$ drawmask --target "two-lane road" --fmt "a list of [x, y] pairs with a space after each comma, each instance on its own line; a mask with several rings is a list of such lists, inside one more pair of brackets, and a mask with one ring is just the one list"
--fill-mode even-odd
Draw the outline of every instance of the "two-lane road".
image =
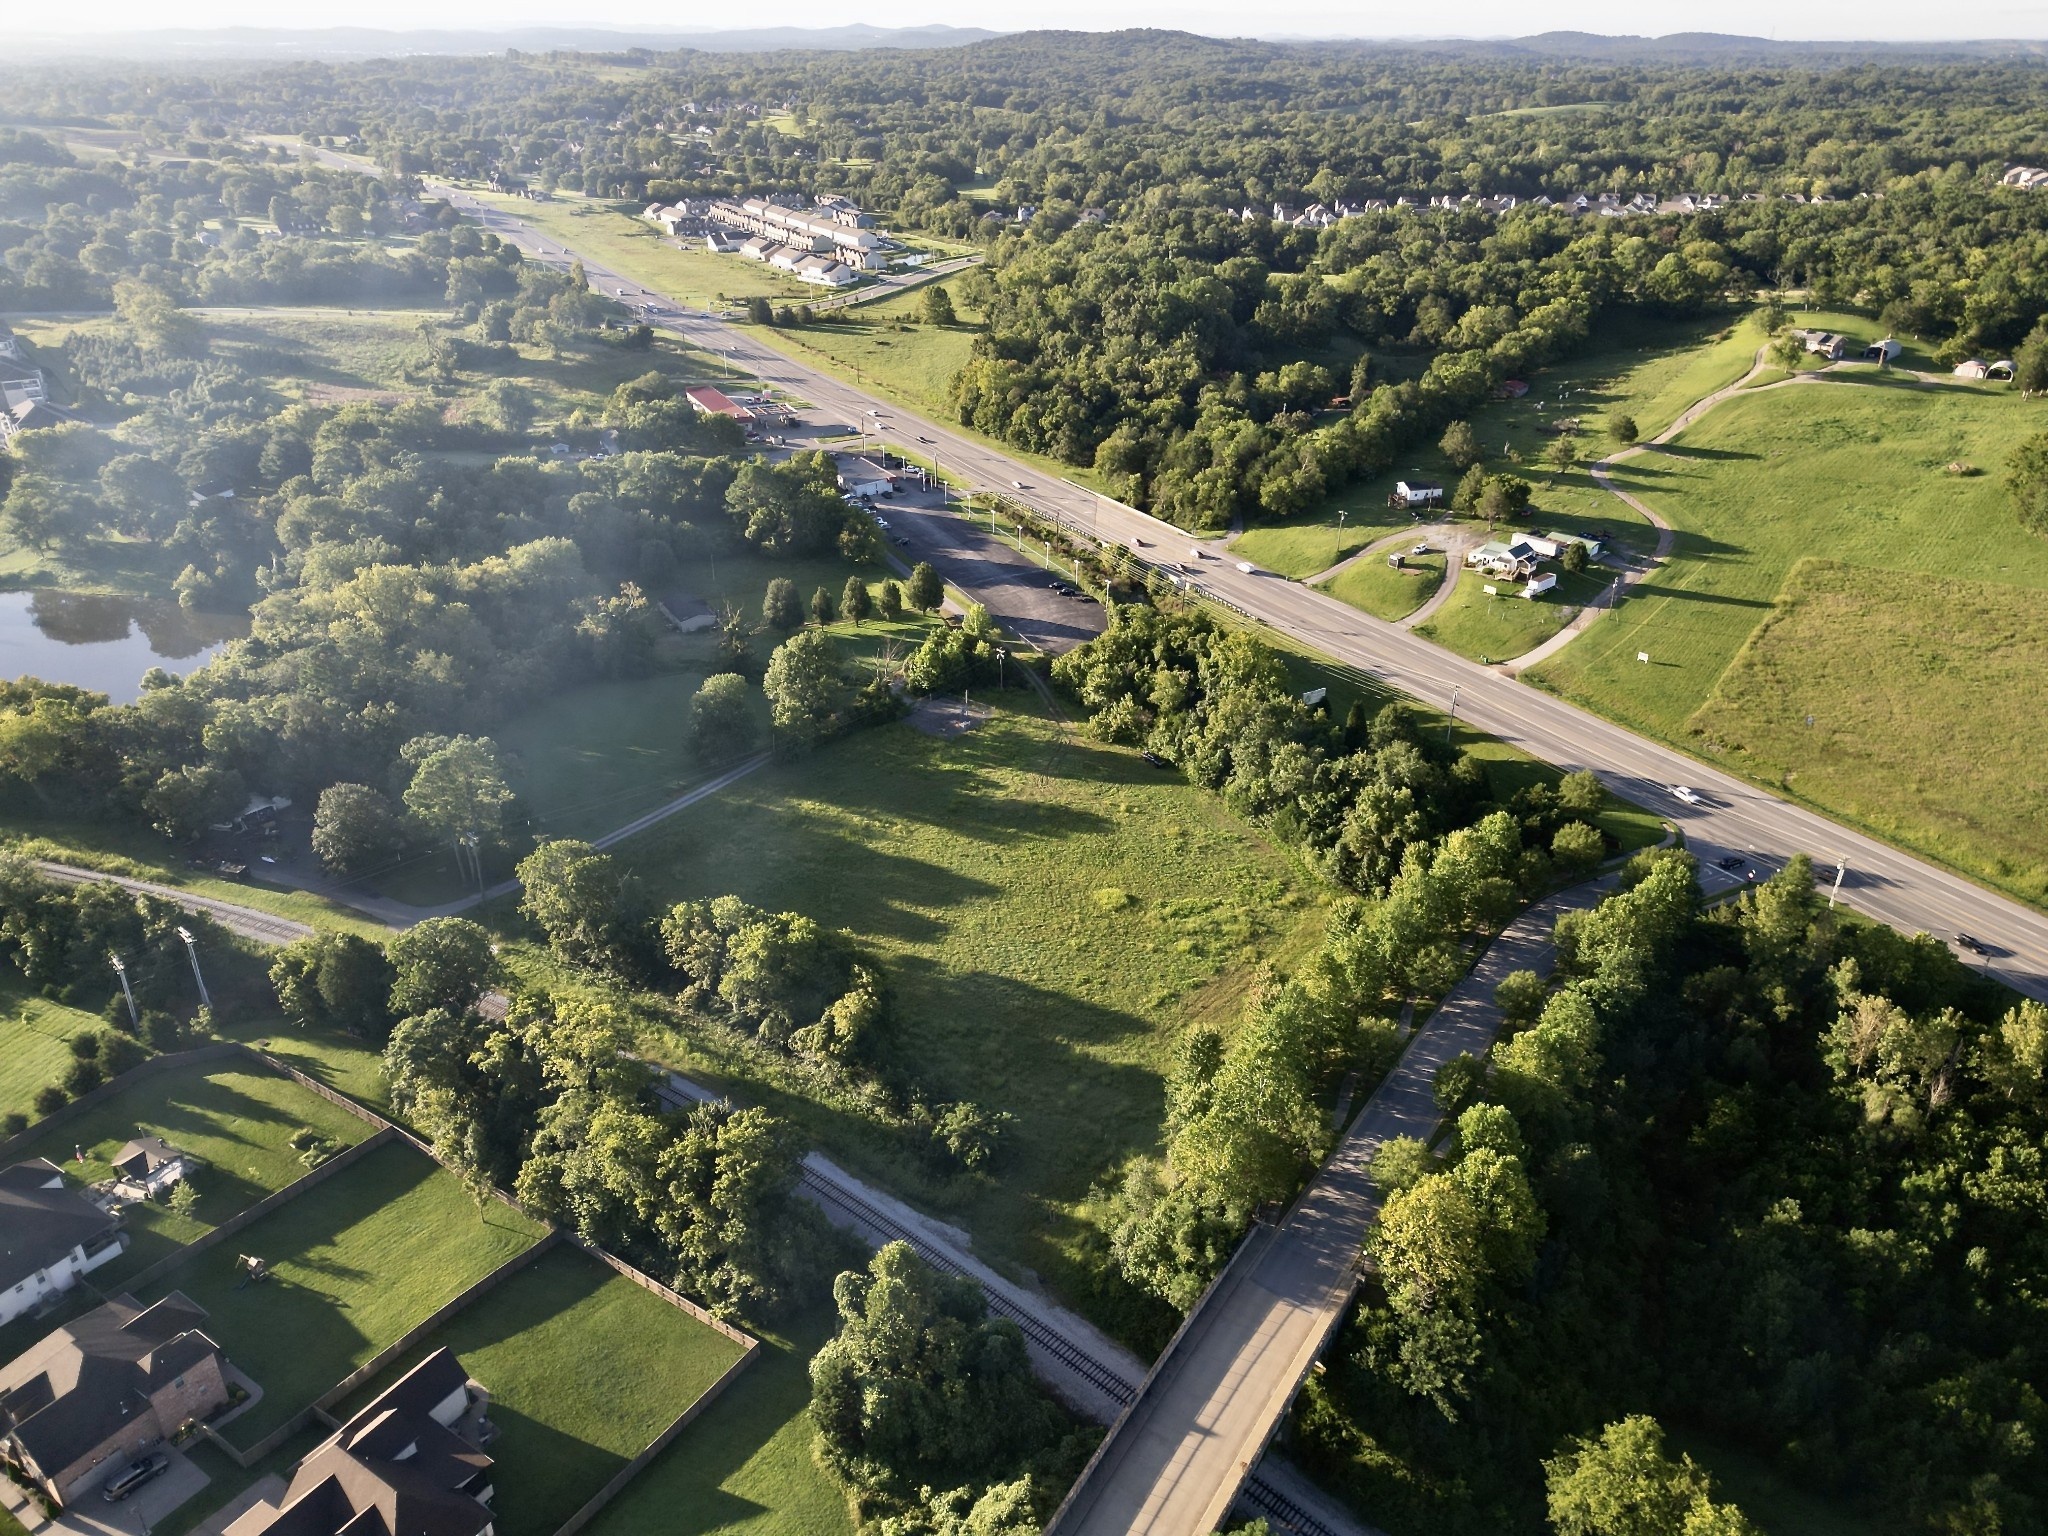
[[[1948, 942], [1967, 932], [1988, 947], [1991, 972], [2025, 994], [2048, 1001], [2048, 917], [1943, 869], [1517, 681], [1502, 671], [1477, 665], [1318, 592], [1262, 571], [1243, 571], [1227, 549], [1065, 481], [1047, 477], [1003, 452], [768, 348], [757, 333], [680, 306], [640, 283], [583, 256], [584, 269], [600, 292], [670, 309], [658, 323], [749, 373], [810, 402], [815, 415], [879, 428], [882, 439], [937, 462], [958, 483], [1010, 497], [1106, 543], [1125, 545], [1152, 562], [1186, 565], [1199, 588], [1333, 659], [1368, 671], [1392, 688], [1441, 709], [1456, 703], [1456, 717], [1562, 769], [1591, 768], [1613, 792], [1667, 815], [1706, 859], [1731, 851], [1774, 865], [1798, 853], [1810, 854], [1830, 882], [1837, 864], [1845, 868], [1840, 899], [1855, 910], [1907, 933], [1926, 931]], [[562, 265], [578, 256], [503, 210], [443, 185], [431, 189], [526, 251]], [[1681, 783], [1701, 792], [1700, 803], [1684, 803], [1670, 792]]]

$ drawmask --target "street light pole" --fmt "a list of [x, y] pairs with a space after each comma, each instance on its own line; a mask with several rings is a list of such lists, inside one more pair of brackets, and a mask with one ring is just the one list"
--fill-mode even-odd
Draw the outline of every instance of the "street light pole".
[[1447, 717], [1446, 732], [1446, 746], [1450, 744], [1452, 736], [1452, 729], [1455, 719], [1455, 711], [1462, 685], [1454, 686]]
[[184, 943], [188, 951], [188, 956], [198, 989], [202, 1006], [211, 1009], [211, 1001], [202, 973], [196, 947], [195, 937], [188, 928], [181, 926], [175, 930], [177, 935]]
[[140, 1030], [138, 1009], [132, 993], [124, 961], [117, 953], [109, 955], [113, 967], [118, 977], [132, 1024], [138, 1034]]

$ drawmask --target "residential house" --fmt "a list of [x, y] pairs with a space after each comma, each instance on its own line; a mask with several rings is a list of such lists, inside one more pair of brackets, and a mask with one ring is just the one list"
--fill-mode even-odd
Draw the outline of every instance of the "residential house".
[[747, 259], [766, 262], [775, 253], [783, 248], [779, 242], [767, 236], [753, 236], [738, 247], [738, 254]]
[[865, 226], [873, 221], [844, 201], [809, 211], [753, 197], [742, 201], [720, 200], [712, 203], [704, 213], [711, 222], [766, 238], [773, 244], [793, 246], [801, 251], [828, 254], [838, 251], [844, 260], [862, 252], [887, 249], [890, 243], [878, 231]]
[[117, 1175], [117, 1191], [136, 1199], [147, 1199], [171, 1187], [186, 1177], [191, 1165], [189, 1157], [157, 1136], [142, 1136], [128, 1142], [110, 1160]]
[[1853, 343], [1848, 337], [1830, 332], [1810, 330], [1798, 333], [1808, 353], [1825, 357], [1830, 361], [1840, 361], [1847, 357]]
[[1106, 209], [1099, 207], [1088, 207], [1082, 209], [1078, 217], [1078, 222], [1085, 223], [1101, 224], [1106, 222], [1107, 218]]
[[0, 1169], [0, 1326], [31, 1311], [51, 1296], [68, 1289], [83, 1275], [121, 1255], [127, 1243], [117, 1218], [68, 1181], [59, 1166], [41, 1157]]
[[804, 260], [808, 259], [811, 253], [785, 245], [775, 249], [768, 257], [768, 264], [777, 269], [793, 273]]
[[2019, 165], [2015, 165], [2008, 168], [2001, 177], [1999, 185], [2026, 190], [2038, 190], [2048, 186], [2048, 169]]
[[173, 1292], [145, 1309], [124, 1294], [54, 1332], [0, 1370], [0, 1449], [51, 1497], [68, 1504], [187, 1423], [208, 1419], [231, 1401], [225, 1358], [202, 1328], [208, 1314], [182, 1293]]
[[438, 1349], [332, 1434], [299, 1464], [278, 1503], [262, 1500], [227, 1526], [227, 1536], [494, 1536], [492, 1458], [485, 1450], [495, 1431], [485, 1415], [489, 1396], [448, 1349]]
[[869, 458], [850, 456], [839, 459], [837, 477], [839, 486], [848, 496], [865, 497], [878, 496], [894, 490], [894, 478], [889, 471]]
[[716, 255], [732, 254], [741, 250], [741, 243], [725, 232], [713, 229], [704, 235], [705, 247], [708, 253]]
[[803, 258], [793, 269], [798, 280], [835, 288], [849, 286], [858, 281], [858, 275], [846, 265], [826, 256], [812, 255]]
[[1526, 536], [1518, 536], [1511, 541], [1492, 540], [1482, 544], [1466, 553], [1465, 562], [1467, 567], [1482, 569], [1490, 574], [1521, 580], [1534, 573], [1540, 557]]
[[1013, 221], [1020, 224], [1027, 224], [1036, 217], [1039, 211], [1038, 205], [1025, 203], [1017, 205]]
[[1423, 480], [1402, 480], [1397, 482], [1388, 505], [1410, 508], [1441, 505], [1445, 498], [1444, 488], [1440, 483]]

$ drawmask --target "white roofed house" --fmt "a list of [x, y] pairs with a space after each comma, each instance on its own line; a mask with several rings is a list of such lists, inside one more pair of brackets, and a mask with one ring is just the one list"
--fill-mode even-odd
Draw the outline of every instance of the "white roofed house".
[[803, 258], [794, 269], [799, 280], [833, 288], [849, 286], [858, 280], [857, 275], [852, 269], [833, 258], [814, 254]]

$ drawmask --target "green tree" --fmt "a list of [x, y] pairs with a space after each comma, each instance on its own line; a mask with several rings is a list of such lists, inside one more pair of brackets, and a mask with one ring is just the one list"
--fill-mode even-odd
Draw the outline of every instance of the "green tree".
[[744, 678], [730, 672], [708, 677], [691, 699], [689, 728], [691, 751], [701, 762], [714, 763], [734, 760], [756, 750], [761, 732], [753, 700], [753, 691]]
[[170, 838], [189, 839], [197, 836], [211, 826], [234, 818], [247, 802], [247, 791], [239, 771], [201, 762], [164, 771], [142, 800], [153, 826]]
[[753, 324], [767, 326], [773, 325], [775, 319], [773, 305], [765, 296], [754, 296], [748, 300], [746, 308], [749, 321]]
[[865, 580], [857, 575], [849, 575], [846, 579], [840, 599], [840, 612], [847, 619], [857, 624], [873, 615], [874, 604]]
[[2015, 372], [2013, 380], [2014, 386], [2029, 394], [2048, 392], [2048, 323], [2039, 323], [2031, 330], [2014, 353]]
[[1545, 452], [1545, 458], [1554, 473], [1563, 473], [1571, 469], [1577, 460], [1578, 452], [1575, 440], [1567, 433], [1560, 432], [1555, 436]]
[[827, 587], [820, 585], [814, 591], [809, 604], [810, 615], [813, 622], [821, 627], [832, 624], [837, 619], [837, 609], [833, 596]]
[[927, 562], [919, 562], [913, 569], [903, 598], [910, 608], [922, 613], [936, 612], [942, 605], [944, 600], [943, 584], [934, 567]]
[[2027, 439], [2014, 452], [2008, 463], [2005, 485], [2021, 525], [2035, 534], [2048, 537], [2048, 432]]
[[1500, 1010], [1509, 1030], [1523, 1029], [1533, 1023], [1541, 1013], [1550, 991], [1546, 980], [1535, 971], [1525, 969], [1508, 973], [1495, 988], [1492, 1000]]
[[1459, 420], [1450, 424], [1439, 441], [1439, 449], [1454, 468], [1464, 472], [1479, 464], [1484, 454], [1470, 421]]
[[431, 917], [399, 932], [386, 945], [386, 956], [394, 968], [389, 1004], [391, 1014], [400, 1018], [441, 1010], [460, 1016], [468, 1013], [499, 974], [499, 964], [490, 933], [473, 921], [458, 917]]
[[569, 963], [621, 974], [631, 963], [627, 880], [611, 857], [578, 840], [558, 839], [545, 841], [517, 865], [516, 877], [522, 886], [521, 913], [541, 930], [553, 951]]
[[194, 1175], [189, 1169], [173, 1187], [167, 1201], [170, 1211], [187, 1221], [193, 1219], [200, 1201], [199, 1193], [193, 1181]]
[[763, 620], [770, 628], [786, 633], [797, 629], [803, 621], [802, 605], [795, 584], [786, 578], [778, 577], [771, 580], [764, 595], [762, 614]]
[[301, 1028], [338, 1028], [370, 1040], [381, 1047], [389, 1033], [391, 1018], [388, 1005], [396, 972], [381, 947], [357, 935], [325, 931], [293, 942], [279, 951], [268, 972], [286, 1020]]
[[1599, 831], [1584, 821], [1572, 820], [1560, 827], [1552, 839], [1550, 852], [1560, 869], [1570, 873], [1583, 873], [1590, 870], [1599, 863], [1605, 852], [1604, 841]]
[[1452, 498], [1452, 509], [1458, 512], [1470, 514], [1478, 511], [1490, 478], [1482, 465], [1474, 464], [1464, 472], [1454, 490]]
[[957, 323], [956, 311], [950, 294], [942, 283], [932, 283], [925, 288], [922, 301], [922, 316], [925, 323], [936, 326], [951, 326]]
[[1608, 420], [1608, 434], [1616, 444], [1625, 446], [1634, 444], [1638, 439], [1638, 426], [1633, 416], [1626, 414], [1616, 414]]
[[137, 279], [125, 279], [115, 283], [113, 289], [114, 306], [125, 331], [145, 352], [182, 352], [194, 346], [200, 334], [198, 325], [180, 310], [175, 295], [163, 286]]
[[878, 589], [876, 612], [884, 622], [894, 623], [900, 620], [904, 611], [904, 596], [900, 584], [892, 579], [885, 579]]
[[1589, 563], [1586, 543], [1578, 540], [1571, 540], [1565, 544], [1560, 559], [1560, 565], [1565, 572], [1572, 574], [1581, 574], [1586, 570]]
[[405, 807], [429, 833], [455, 841], [472, 835], [494, 839], [501, 833], [505, 811], [515, 797], [503, 772], [494, 741], [486, 737], [457, 736], [419, 755], [410, 784], [403, 795]]
[[405, 844], [404, 822], [386, 796], [367, 785], [337, 782], [322, 791], [317, 803], [311, 839], [313, 849], [327, 871], [348, 876], [379, 867], [395, 856]]
[[818, 630], [807, 630], [792, 636], [774, 651], [761, 687], [770, 704], [771, 723], [778, 743], [789, 749], [809, 750], [831, 736], [847, 689], [832, 638]]
[[1607, 1425], [1598, 1437], [1576, 1439], [1565, 1453], [1545, 1463], [1549, 1519], [1557, 1536], [1756, 1536], [1755, 1527], [1732, 1505], [1714, 1503], [1710, 1478], [1687, 1454], [1673, 1460], [1664, 1450], [1662, 1430], [1653, 1419], [1639, 1414]]
[[1489, 476], [1480, 494], [1476, 510], [1479, 516], [1491, 526], [1513, 515], [1514, 511], [1512, 496], [1503, 482], [1505, 477]]

